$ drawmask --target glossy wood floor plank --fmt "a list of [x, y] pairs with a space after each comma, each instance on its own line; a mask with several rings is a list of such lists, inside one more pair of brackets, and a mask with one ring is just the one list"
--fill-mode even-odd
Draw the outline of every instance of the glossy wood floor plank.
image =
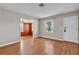
[[8, 46], [0, 48], [0, 55], [79, 55], [79, 44], [67, 42], [60, 41], [54, 40], [43, 38], [33, 38], [30, 36], [26, 37], [22, 37], [20, 40], [20, 43], [18, 43]]

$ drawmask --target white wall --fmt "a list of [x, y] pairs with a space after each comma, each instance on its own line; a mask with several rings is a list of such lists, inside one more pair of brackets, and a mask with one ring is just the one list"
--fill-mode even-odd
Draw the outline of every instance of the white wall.
[[3, 9], [0, 9], [0, 45], [4, 45], [9, 43], [13, 43], [14, 42], [19, 41], [19, 17], [14, 13], [7, 11]]
[[38, 31], [39, 24], [38, 26], [39, 22], [37, 19], [32, 19], [32, 25], [33, 37], [38, 37], [39, 35], [39, 29]]
[[20, 41], [20, 18], [29, 19], [33, 21], [33, 29], [34, 33], [33, 31], [35, 37], [36, 36], [38, 35], [37, 31], [38, 33], [38, 24], [37, 26], [38, 22], [37, 19], [30, 17], [29, 17], [26, 15], [16, 13], [8, 10], [2, 9], [0, 9], [0, 46], [3, 46], [7, 44], [17, 42], [15, 41]]
[[[50, 19], [40, 20], [40, 36], [43, 37], [51, 38], [56, 39], [60, 39], [58, 40], [63, 39], [63, 31], [62, 33], [63, 29], [62, 30], [63, 26], [63, 23], [62, 18], [61, 20], [59, 16], [58, 18], [52, 19]], [[49, 33], [50, 32], [45, 32], [44, 29], [44, 22], [47, 20], [53, 20], [53, 24], [54, 22], [53, 27], [53, 32]], [[59, 19], [60, 19], [60, 20], [59, 21]]]
[[[64, 33], [63, 29], [64, 31], [63, 26], [63, 18], [69, 16], [67, 17], [72, 16], [79, 16], [79, 12], [77, 11], [73, 12], [57, 15], [55, 16], [52, 16], [40, 19], [40, 20], [39, 24], [40, 22], [39, 27], [40, 27], [39, 30], [40, 28], [39, 33], [40, 31], [39, 35], [40, 37], [44, 37], [54, 39], [60, 40], [64, 41]], [[54, 30], [53, 28], [54, 32], [52, 33], [48, 33], [44, 32], [44, 21], [46, 21], [47, 20], [53, 20], [54, 22]], [[78, 30], [78, 32], [79, 32], [79, 31]], [[78, 33], [78, 35], [79, 35], [79, 34]], [[78, 37], [78, 39], [79, 39], [79, 38]]]
[[20, 32], [23, 32], [23, 20], [24, 19], [20, 18]]

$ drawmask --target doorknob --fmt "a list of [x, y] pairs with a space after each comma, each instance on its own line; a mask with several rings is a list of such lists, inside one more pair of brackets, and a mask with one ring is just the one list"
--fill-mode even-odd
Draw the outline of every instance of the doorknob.
[[64, 27], [64, 32], [66, 32], [66, 27]]

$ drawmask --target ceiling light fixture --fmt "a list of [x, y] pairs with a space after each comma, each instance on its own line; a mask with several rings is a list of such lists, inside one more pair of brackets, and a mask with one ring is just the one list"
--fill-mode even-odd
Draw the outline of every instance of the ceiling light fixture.
[[37, 6], [42, 7], [46, 6], [42, 3], [41, 3]]

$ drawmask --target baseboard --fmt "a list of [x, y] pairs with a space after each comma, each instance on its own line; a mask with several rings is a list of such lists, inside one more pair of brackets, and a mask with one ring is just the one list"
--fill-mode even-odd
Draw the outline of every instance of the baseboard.
[[[79, 42], [72, 42], [70, 43], [75, 43], [79, 44]], [[69, 42], [71, 41], [66, 41], [65, 39], [65, 42]]]
[[[53, 38], [42, 36], [38, 37], [41, 38], [43, 38], [55, 40], [60, 41], [69, 42], [71, 41], [64, 41], [63, 39]], [[70, 43], [75, 43], [79, 44], [79, 42], [72, 42]]]
[[44, 36], [39, 36], [43, 38], [52, 39], [56, 40], [65, 41], [63, 39], [55, 38], [48, 37]]
[[33, 38], [36, 38], [40, 36], [38, 36], [33, 36]]
[[12, 42], [1, 45], [0, 46], [1, 47], [7, 46], [13, 44], [20, 42], [18, 41], [14, 41], [16, 42]]

